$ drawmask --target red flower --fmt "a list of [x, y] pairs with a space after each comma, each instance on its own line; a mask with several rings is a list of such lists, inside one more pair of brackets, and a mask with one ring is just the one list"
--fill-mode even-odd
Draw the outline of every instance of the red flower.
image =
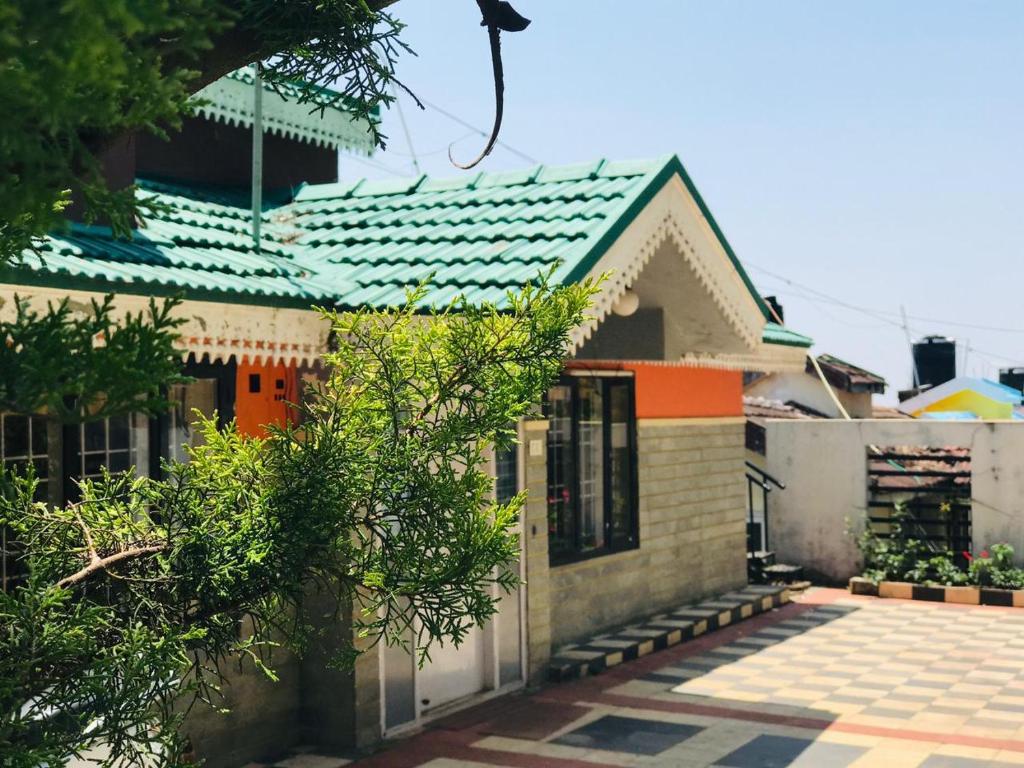
[[962, 553], [962, 554], [968, 562], [972, 561], [974, 559], [973, 558], [969, 551], [965, 550]]
[[988, 550], [984, 550], [980, 553], [980, 557], [984, 558], [988, 558], [989, 554]]

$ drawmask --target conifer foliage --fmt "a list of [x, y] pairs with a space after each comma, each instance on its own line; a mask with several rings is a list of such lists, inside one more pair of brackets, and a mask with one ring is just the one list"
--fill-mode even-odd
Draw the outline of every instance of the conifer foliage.
[[[571, 332], [581, 323], [596, 284], [552, 288], [542, 279], [496, 306], [457, 302], [428, 308], [426, 287], [410, 291], [406, 306], [390, 311], [324, 312], [333, 327], [332, 351], [324, 357], [328, 375], [296, 405], [300, 419], [257, 440], [205, 421], [203, 442], [183, 464], [167, 464], [160, 479], [124, 473], [82, 483], [79, 502], [59, 507], [36, 501], [32, 474], [9, 472], [0, 477], [0, 522], [10, 528], [24, 580], [0, 596], [0, 765], [12, 768], [64, 765], [71, 756], [92, 753], [103, 766], [186, 765], [187, 713], [192, 705], [224, 706], [219, 693], [225, 670], [238, 664], [274, 678], [272, 649], [281, 644], [300, 653], [322, 617], [307, 617], [303, 604], [312, 591], [329, 592], [366, 642], [398, 643], [415, 626], [417, 651], [425, 662], [432, 644], [443, 637], [460, 641], [471, 627], [494, 615], [499, 594], [516, 586], [519, 543], [515, 528], [525, 497], [495, 504], [487, 460], [491, 450], [511, 444], [517, 419], [531, 414], [563, 364]], [[174, 330], [154, 314], [148, 333], [156, 350], [173, 340]], [[337, 648], [336, 664], [352, 664], [357, 643]], [[8, 365], [36, 359], [22, 345], [4, 359]], [[111, 365], [130, 366], [130, 356], [112, 356]], [[132, 400], [123, 389], [117, 401], [130, 410]], [[154, 370], [166, 383], [178, 374]], [[92, 342], [83, 333], [81, 355]]]

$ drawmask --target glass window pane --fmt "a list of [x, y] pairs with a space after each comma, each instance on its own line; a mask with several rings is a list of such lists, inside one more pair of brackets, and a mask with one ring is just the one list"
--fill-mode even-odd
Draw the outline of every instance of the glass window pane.
[[573, 430], [572, 419], [572, 388], [566, 384], [550, 388], [545, 405], [545, 415], [550, 424], [547, 436], [548, 459], [547, 466], [548, 481], [547, 488], [549, 538], [549, 553], [554, 557], [568, 553], [575, 549], [574, 495], [572, 489], [574, 474]]
[[44, 457], [34, 459], [32, 463], [35, 470], [35, 475], [37, 479], [44, 480], [48, 478], [49, 466], [48, 459]]
[[83, 425], [84, 443], [84, 451], [101, 451], [105, 449], [106, 445], [106, 422], [102, 420], [87, 423]]
[[495, 492], [497, 501], [502, 504], [508, 503], [518, 492], [518, 446], [513, 446], [504, 450], [497, 450], [495, 454], [496, 474]]
[[127, 450], [130, 446], [130, 419], [128, 415], [113, 417], [109, 419], [109, 427], [108, 446], [109, 450]]
[[109, 455], [109, 460], [106, 466], [110, 472], [120, 472], [127, 471], [131, 465], [130, 456], [129, 451], [112, 451]]
[[604, 547], [604, 430], [602, 384], [601, 379], [581, 379], [578, 384], [579, 412], [578, 434], [579, 472], [580, 550], [586, 552]]
[[633, 488], [634, 457], [633, 453], [632, 418], [633, 407], [631, 387], [626, 383], [617, 382], [610, 385], [608, 390], [610, 422], [610, 454], [611, 539], [614, 546], [635, 546], [635, 516]]
[[167, 418], [167, 433], [164, 443], [166, 454], [172, 461], [184, 462], [189, 458], [185, 447], [196, 447], [202, 443], [202, 436], [194, 427], [196, 410], [211, 418], [218, 409], [217, 392], [217, 379], [209, 379], [198, 379], [187, 385], [177, 385], [171, 389], [170, 399], [174, 404]]
[[48, 438], [46, 422], [44, 418], [34, 416], [31, 420], [31, 435], [32, 451], [34, 455], [46, 455], [48, 447]]
[[150, 420], [147, 416], [140, 414], [133, 414], [131, 418], [131, 438], [130, 465], [134, 467], [136, 476], [150, 476], [150, 465], [149, 434]]
[[100, 453], [98, 454], [87, 454], [83, 460], [83, 472], [84, 476], [93, 477], [98, 477], [101, 473], [101, 469], [104, 463], [104, 454]]
[[9, 458], [27, 456], [29, 452], [29, 420], [26, 416], [6, 415], [3, 418], [3, 456]]

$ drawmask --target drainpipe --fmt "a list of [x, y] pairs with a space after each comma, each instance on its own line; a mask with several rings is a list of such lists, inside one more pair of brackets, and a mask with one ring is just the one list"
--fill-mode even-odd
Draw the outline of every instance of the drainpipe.
[[258, 254], [261, 249], [262, 180], [263, 174], [263, 93], [260, 64], [258, 62], [255, 66], [253, 108], [254, 115], [252, 147], [252, 233], [255, 249]]

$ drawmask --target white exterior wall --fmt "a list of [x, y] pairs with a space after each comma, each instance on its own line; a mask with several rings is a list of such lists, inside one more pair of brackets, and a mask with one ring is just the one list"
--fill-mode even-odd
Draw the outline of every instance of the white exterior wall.
[[1003, 541], [1014, 545], [1019, 563], [1024, 565], [1024, 422], [942, 422], [890, 420], [816, 420], [812, 421], [766, 420], [766, 455], [762, 464], [769, 473], [786, 484], [786, 490], [774, 490], [769, 496], [770, 547], [782, 562], [805, 565], [810, 575], [839, 583], [860, 572], [859, 554], [850, 527], [862, 531], [867, 509], [867, 445], [896, 446], [966, 447], [971, 449], [973, 542], [976, 549]]
[[[793, 401], [811, 408], [832, 418], [841, 418], [840, 413], [819, 378], [801, 371], [772, 373], [761, 378], [746, 387], [744, 393], [745, 395], [787, 402]], [[852, 393], [834, 387], [837, 397], [852, 418], [870, 418], [872, 411], [872, 393]]]

